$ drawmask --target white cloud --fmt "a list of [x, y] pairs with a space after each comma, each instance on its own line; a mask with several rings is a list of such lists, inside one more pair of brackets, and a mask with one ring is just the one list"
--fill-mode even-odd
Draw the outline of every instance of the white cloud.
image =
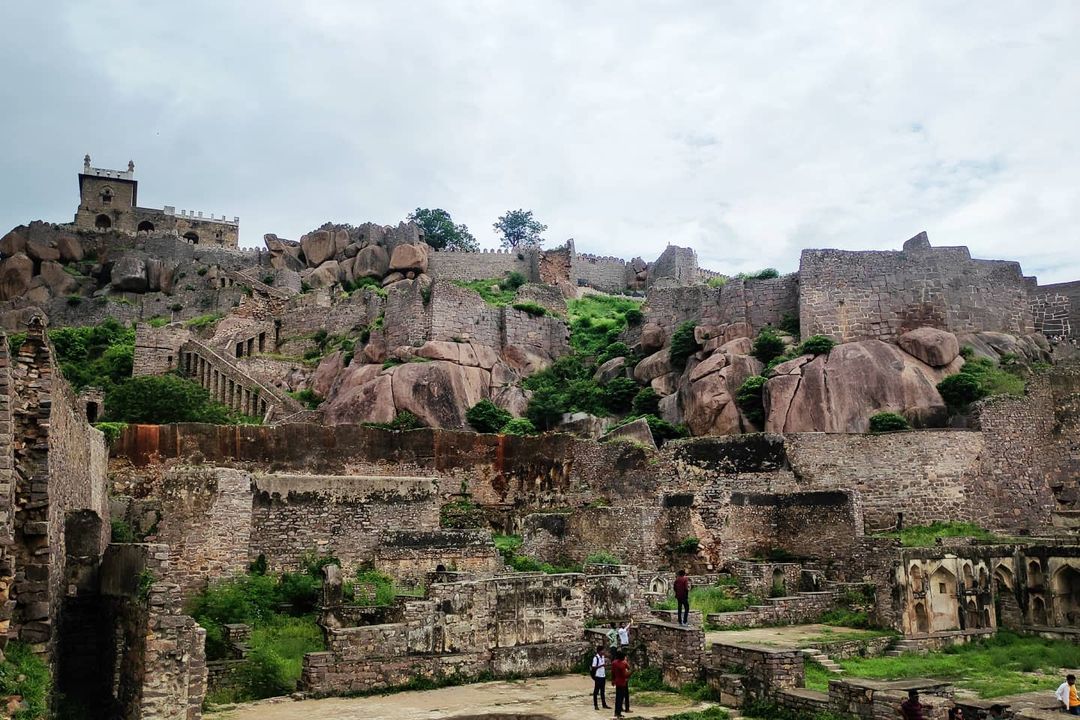
[[266, 231], [293, 238], [326, 220], [396, 222], [416, 206], [443, 206], [488, 244], [494, 244], [491, 222], [507, 208], [532, 208], [555, 242], [573, 236], [582, 251], [654, 258], [668, 242], [693, 245], [706, 266], [731, 272], [770, 266], [793, 270], [801, 247], [892, 248], [924, 228], [936, 245], [969, 245], [975, 256], [1018, 260], [1045, 282], [1080, 278], [1080, 146], [1075, 136], [1080, 103], [1080, 7], [1073, 3], [947, 5], [929, 2], [898, 5], [856, 3], [562, 2], [208, 2], [173, 5], [104, 0], [0, 8], [0, 22], [19, 29], [0, 50], [8, 80], [0, 90], [0, 129], [12, 148], [0, 157], [0, 224], [12, 225], [37, 217], [64, 221], [74, 209], [74, 173], [87, 150], [99, 164], [120, 166], [135, 158], [143, 201], [241, 215], [244, 244], [257, 244]]

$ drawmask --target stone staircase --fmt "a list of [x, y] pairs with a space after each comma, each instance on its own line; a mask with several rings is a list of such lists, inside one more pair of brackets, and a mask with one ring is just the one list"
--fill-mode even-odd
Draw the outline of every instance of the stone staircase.
[[844, 670], [833, 660], [819, 650], [812, 648], [807, 648], [800, 651], [805, 659], [811, 660], [822, 666], [828, 671], [835, 674], [843, 674]]
[[890, 657], [898, 657], [904, 654], [927, 654], [927, 649], [921, 646], [918, 640], [904, 639], [899, 641], [890, 649], [886, 651], [885, 656]]
[[191, 339], [180, 348], [179, 371], [209, 391], [212, 399], [246, 415], [261, 418], [264, 423], [276, 423], [287, 417], [299, 417], [308, 410], [301, 403], [276, 388], [268, 386], [253, 378], [233, 362], [199, 341]]
[[222, 270], [223, 275], [230, 280], [237, 283], [251, 287], [253, 291], [268, 297], [283, 300], [287, 300], [295, 294], [286, 290], [267, 285], [255, 276], [263, 269], [261, 268], [251, 268], [243, 271]]

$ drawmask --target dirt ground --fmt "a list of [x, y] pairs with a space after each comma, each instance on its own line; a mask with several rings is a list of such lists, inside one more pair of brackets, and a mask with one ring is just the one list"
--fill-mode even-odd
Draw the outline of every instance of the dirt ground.
[[[612, 717], [612, 711], [594, 711], [591, 702], [592, 681], [584, 674], [530, 679], [522, 681], [501, 681], [423, 691], [414, 691], [360, 698], [334, 698], [298, 701], [283, 699], [252, 703], [219, 713], [206, 714], [207, 720], [435, 720], [492, 716], [499, 718], [517, 715], [530, 720], [580, 720]], [[653, 707], [635, 706], [633, 693], [631, 699], [632, 718], [661, 718], [687, 710], [706, 707], [680, 696], [672, 696], [662, 705]], [[613, 690], [608, 686], [608, 702], [613, 705]]]
[[743, 630], [706, 632], [706, 646], [717, 642], [750, 644], [771, 647], [801, 649], [809, 642], [815, 640], [819, 641], [831, 635], [835, 636], [840, 635], [847, 639], [853, 639], [861, 635], [874, 636], [874, 632], [868, 632], [847, 628], [841, 628], [816, 624], [758, 628]]

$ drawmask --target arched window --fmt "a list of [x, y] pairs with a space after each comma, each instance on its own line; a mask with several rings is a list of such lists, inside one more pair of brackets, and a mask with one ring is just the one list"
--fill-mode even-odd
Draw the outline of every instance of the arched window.
[[913, 593], [923, 593], [925, 590], [922, 573], [920, 567], [917, 565], [912, 565], [909, 571], [910, 585]]
[[100, 195], [102, 203], [106, 205], [111, 204], [114, 196], [113, 192], [110, 187], [105, 187], [102, 191]]
[[99, 214], [95, 219], [95, 227], [99, 229], [107, 229], [111, 227], [112, 222], [108, 215], [104, 214]]
[[152, 232], [156, 229], [153, 223], [149, 221], [143, 221], [138, 224], [137, 229], [138, 232]]
[[1043, 573], [1040, 563], [1036, 560], [1031, 560], [1028, 566], [1028, 588], [1041, 588], [1043, 584]]
[[183, 235], [184, 238], [194, 244], [199, 244], [199, 238], [198, 234], [192, 231], [189, 231]]
[[786, 581], [784, 572], [782, 568], [774, 568], [772, 575], [772, 580], [771, 597], [782, 597], [786, 596]]
[[929, 632], [929, 620], [925, 606], [921, 603], [916, 603], [915, 608], [915, 612], [917, 632], [920, 634], [925, 634]]

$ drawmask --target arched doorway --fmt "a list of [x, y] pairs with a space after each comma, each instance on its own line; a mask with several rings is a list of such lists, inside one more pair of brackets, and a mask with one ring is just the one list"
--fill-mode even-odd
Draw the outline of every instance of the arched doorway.
[[969, 599], [965, 608], [965, 624], [967, 629], [974, 629], [981, 626], [981, 615], [974, 601]]
[[199, 235], [193, 231], [189, 231], [183, 235], [184, 238], [194, 244], [199, 244]]
[[155, 227], [153, 223], [149, 221], [143, 221], [138, 224], [137, 229], [138, 232], [144, 232], [149, 233], [154, 231]]
[[770, 593], [771, 597], [786, 597], [786, 582], [784, 572], [782, 568], [774, 568], [772, 575], [772, 585]]
[[959, 629], [959, 606], [956, 593], [957, 579], [955, 575], [944, 567], [940, 567], [931, 575], [929, 584], [931, 627], [934, 632]]
[[909, 571], [910, 585], [913, 593], [924, 593], [925, 591], [924, 581], [921, 569], [918, 565], [912, 565]]
[[1027, 567], [1027, 584], [1029, 589], [1043, 588], [1043, 573], [1041, 565], [1038, 560], [1031, 560]]
[[916, 631], [920, 634], [928, 634], [930, 628], [928, 616], [924, 604], [920, 602], [915, 604]]
[[998, 627], [1018, 627], [1024, 624], [1023, 618], [1015, 592], [1015, 579], [1010, 568], [1003, 564], [999, 564], [994, 571], [995, 595], [994, 599], [997, 622]]
[[1080, 614], [1080, 571], [1071, 566], [1064, 566], [1054, 574], [1053, 591], [1054, 614], [1057, 625], [1074, 626], [1077, 618]]
[[1045, 602], [1042, 597], [1034, 596], [1031, 602], [1031, 621], [1033, 625], [1043, 626], [1047, 626], [1047, 615]]
[[98, 214], [95, 219], [95, 227], [99, 229], [106, 229], [111, 228], [112, 222], [109, 216], [105, 214]]

